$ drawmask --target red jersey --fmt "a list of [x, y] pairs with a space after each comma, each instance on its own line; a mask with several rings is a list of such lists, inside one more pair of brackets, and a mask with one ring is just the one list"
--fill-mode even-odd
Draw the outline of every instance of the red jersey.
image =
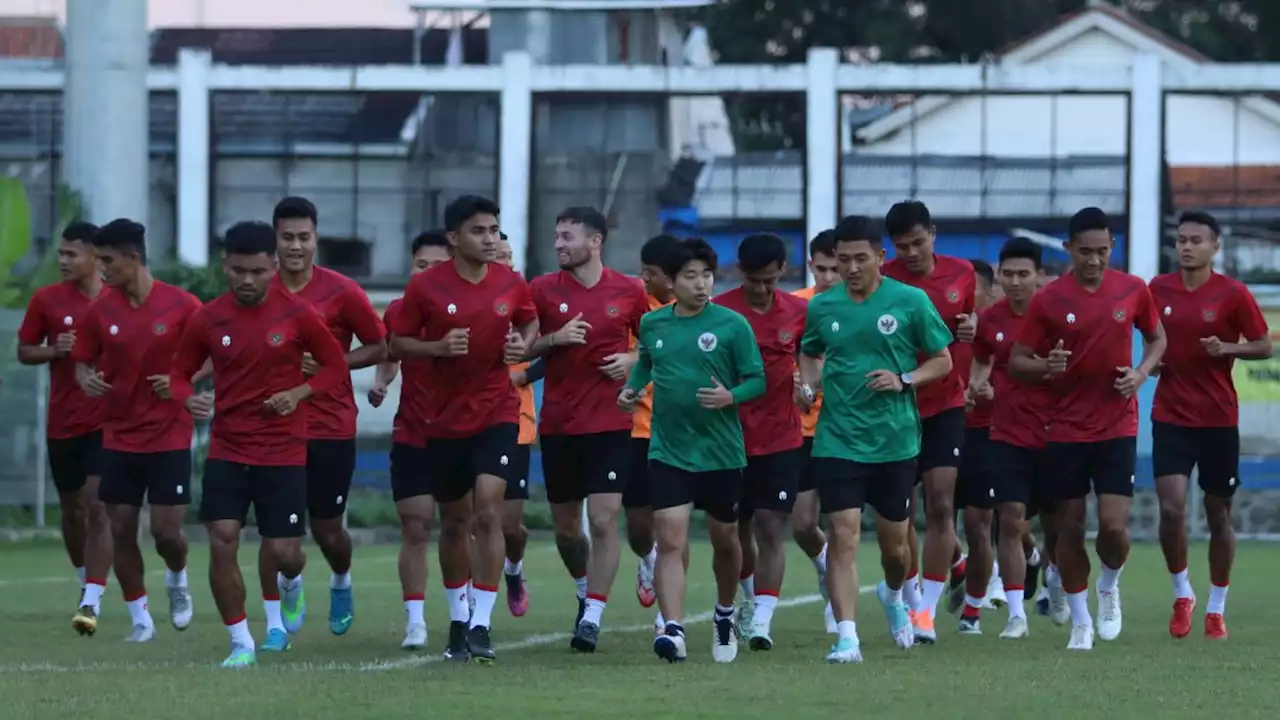
[[[972, 344], [964, 343], [956, 343], [951, 347], [953, 366], [967, 389], [976, 351]], [[992, 409], [992, 403], [983, 399], [979, 399], [971, 410], [966, 405], [965, 420], [965, 427], [970, 428], [989, 429], [990, 425]]]
[[795, 385], [794, 376], [799, 343], [804, 330], [808, 302], [791, 294], [775, 291], [772, 306], [763, 314], [749, 307], [742, 289], [736, 288], [714, 298], [714, 302], [744, 316], [752, 328], [763, 359], [766, 390], [761, 396], [739, 406], [739, 414], [747, 456], [768, 455], [800, 447], [803, 442], [801, 414], [795, 402]]
[[102, 298], [90, 308], [72, 354], [77, 363], [95, 365], [111, 388], [104, 396], [103, 448], [132, 453], [148, 453], [190, 449], [195, 421], [179, 401], [158, 397], [147, 377], [170, 374], [177, 348], [189, 319], [202, 303], [183, 289], [155, 280], [152, 289], [141, 305], [135, 307], [124, 293], [116, 292]]
[[1155, 331], [1159, 321], [1151, 295], [1145, 283], [1137, 277], [1108, 268], [1099, 288], [1092, 293], [1083, 288], [1074, 275], [1063, 276], [1049, 284], [1033, 297], [1017, 341], [1043, 358], [1061, 340], [1070, 353], [1066, 372], [1049, 382], [1048, 391], [1052, 398], [1047, 440], [1054, 442], [1079, 443], [1137, 436], [1138, 426], [1136, 394], [1125, 399], [1113, 386], [1119, 375], [1117, 367], [1133, 367], [1133, 330], [1136, 325], [1144, 334]]
[[[322, 267], [314, 267], [312, 279], [294, 295], [310, 304], [324, 319], [329, 329], [344, 352], [349, 352], [354, 338], [358, 338], [363, 345], [378, 343], [385, 339], [385, 329], [362, 288], [347, 276]], [[349, 369], [342, 383], [331, 391], [311, 398], [307, 412], [307, 438], [312, 439], [348, 439], [355, 438], [357, 411]], [[284, 292], [288, 292], [277, 274], [272, 283]]]
[[551, 348], [545, 355], [546, 369], [540, 418], [540, 432], [545, 435], [580, 435], [633, 429], [633, 417], [618, 407], [617, 395], [626, 380], [612, 380], [599, 369], [609, 355], [629, 352], [631, 337], [638, 335], [640, 318], [650, 309], [648, 296], [639, 280], [605, 268], [599, 281], [592, 287], [583, 286], [570, 271], [560, 271], [535, 278], [529, 286], [543, 336], [557, 331], [579, 314], [592, 328], [586, 332], [586, 344]]
[[1168, 343], [1156, 389], [1152, 413], [1152, 420], [1188, 427], [1230, 427], [1238, 425], [1238, 396], [1232, 380], [1233, 357], [1211, 357], [1199, 342], [1202, 338], [1216, 337], [1225, 343], [1234, 343], [1243, 337], [1247, 342], [1265, 338], [1269, 332], [1266, 320], [1247, 286], [1215, 272], [1206, 283], [1195, 290], [1187, 290], [1178, 272], [1155, 277], [1150, 284], [1150, 290], [1165, 327]]
[[[942, 319], [954, 336], [959, 324], [956, 316], [972, 313], [975, 309], [976, 283], [973, 267], [968, 261], [944, 255], [935, 255], [935, 265], [931, 273], [923, 276], [910, 272], [902, 261], [896, 258], [883, 265], [883, 275], [923, 290], [934, 304]], [[964, 392], [968, 377], [962, 374], [960, 364], [953, 362], [952, 370], [945, 379], [924, 385], [916, 390], [916, 398], [921, 418], [925, 419], [950, 409], [964, 407]], [[962, 344], [955, 340], [949, 348], [953, 356], [958, 352], [965, 358], [968, 350], [957, 347]]]
[[[61, 282], [37, 290], [32, 297], [18, 332], [18, 340], [21, 345], [36, 346], [43, 344], [55, 346], [59, 334], [77, 331], [77, 346], [80, 341], [79, 330], [92, 304], [108, 295], [110, 291], [105, 286], [96, 298], [90, 298], [82, 293], [74, 282]], [[69, 356], [50, 361], [50, 394], [46, 425], [47, 438], [63, 439], [81, 436], [99, 430], [105, 405], [101, 398], [92, 398], [84, 394], [76, 379], [76, 361]]]
[[[264, 405], [271, 396], [308, 383], [315, 397], [340, 386], [349, 375], [344, 353], [318, 313], [305, 302], [273, 287], [259, 306], [241, 306], [230, 292], [222, 295], [193, 314], [182, 337], [170, 378], [172, 396], [181, 404], [193, 393], [189, 379], [212, 357], [215, 403], [208, 457], [253, 466], [304, 466], [307, 458], [306, 414], [301, 407], [291, 415], [280, 415]], [[320, 366], [319, 372], [309, 379], [302, 376], [301, 359], [308, 351]]]
[[[425, 447], [426, 432], [424, 403], [428, 392], [427, 383], [430, 371], [425, 362], [420, 359], [408, 359], [400, 361], [401, 386], [399, 402], [393, 425], [392, 442], [419, 448]], [[393, 326], [395, 316], [399, 311], [403, 301], [398, 298], [389, 304], [384, 314], [384, 323], [389, 327]]]
[[454, 328], [469, 328], [469, 350], [466, 356], [423, 358], [431, 382], [422, 406], [426, 438], [460, 438], [473, 436], [487, 428], [501, 424], [518, 424], [520, 401], [503, 356], [508, 333], [537, 319], [528, 286], [520, 275], [502, 264], [489, 264], [483, 278], [474, 284], [460, 276], [453, 260], [418, 274], [411, 280], [398, 312], [393, 315], [390, 331], [397, 335], [438, 341]]
[[1015, 313], [1007, 298], [1003, 298], [981, 313], [973, 348], [974, 357], [991, 363], [990, 381], [994, 390], [994, 401], [978, 406], [987, 408], [991, 439], [1027, 449], [1042, 449], [1045, 444], [1045, 427], [1049, 419], [1048, 410], [1052, 401], [1043, 383], [1028, 383], [1012, 378], [1008, 368], [1010, 351], [1019, 338], [1023, 317]]

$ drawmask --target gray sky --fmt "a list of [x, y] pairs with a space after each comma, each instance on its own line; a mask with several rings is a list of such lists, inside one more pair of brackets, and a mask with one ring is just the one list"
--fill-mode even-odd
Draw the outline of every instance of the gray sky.
[[[237, 27], [410, 27], [414, 18], [408, 9], [409, 0], [149, 0], [149, 20], [151, 28], [160, 27], [228, 26]], [[0, 15], [35, 16], [56, 15], [64, 20], [67, 0], [0, 0]]]

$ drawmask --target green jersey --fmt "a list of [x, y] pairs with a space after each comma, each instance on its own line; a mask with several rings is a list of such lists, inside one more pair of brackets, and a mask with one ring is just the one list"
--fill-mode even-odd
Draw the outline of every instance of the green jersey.
[[800, 352], [811, 357], [825, 356], [822, 378], [823, 401], [816, 428], [812, 456], [843, 459], [864, 463], [885, 463], [910, 459], [919, 455], [921, 426], [914, 392], [882, 392], [869, 390], [867, 375], [876, 370], [888, 370], [898, 375], [916, 369], [920, 355], [934, 356], [945, 350], [952, 341], [951, 333], [924, 291], [886, 277], [875, 291], [862, 302], [855, 302], [840, 285], [810, 300]]
[[[752, 329], [744, 317], [730, 309], [710, 303], [695, 316], [677, 316], [674, 304], [644, 314], [639, 327], [638, 358], [626, 386], [638, 392], [651, 382], [653, 406], [649, 459], [692, 472], [745, 468], [746, 456], [737, 404], [756, 398], [766, 390], [762, 359]], [[735, 403], [716, 411], [701, 407], [696, 396], [699, 389], [715, 387], [714, 379], [731, 391]]]

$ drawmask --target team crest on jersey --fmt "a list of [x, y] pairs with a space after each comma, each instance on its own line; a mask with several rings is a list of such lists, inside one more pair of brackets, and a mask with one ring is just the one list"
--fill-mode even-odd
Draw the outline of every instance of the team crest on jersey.
[[949, 289], [946, 296], [948, 301], [952, 303], [955, 303], [959, 301], [959, 294], [957, 290], [953, 289]]
[[1113, 315], [1114, 319], [1118, 322], [1122, 322], [1127, 318], [1127, 314], [1124, 308], [1119, 308], [1114, 311]]
[[793, 334], [791, 330], [784, 329], [779, 332], [779, 341], [782, 343], [789, 343], [793, 338]]
[[164, 323], [156, 323], [153, 329], [156, 335], [164, 335], [167, 330], [167, 325]]
[[897, 319], [892, 314], [886, 314], [881, 316], [877, 321], [877, 329], [884, 335], [891, 335], [895, 333], [899, 324]]
[[618, 307], [614, 305], [609, 305], [606, 307], [606, 311], [609, 316], [617, 316], [620, 312]]
[[718, 339], [713, 333], [705, 332], [698, 337], [698, 347], [704, 352], [711, 352], [718, 346]]
[[1216, 316], [1216, 312], [1212, 309], [1205, 309], [1202, 313], [1203, 320], [1207, 322], [1211, 322], [1215, 320]]
[[508, 314], [509, 308], [507, 301], [499, 299], [501, 300], [496, 301], [494, 307], [495, 313], [500, 316], [504, 316]]
[[269, 335], [268, 341], [269, 340], [270, 345], [278, 347], [284, 342], [284, 334], [281, 332], [274, 332]]

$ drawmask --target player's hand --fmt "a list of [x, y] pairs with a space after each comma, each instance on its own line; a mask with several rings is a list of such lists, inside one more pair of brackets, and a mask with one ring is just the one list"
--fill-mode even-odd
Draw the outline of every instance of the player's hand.
[[82, 390], [90, 397], [101, 397], [111, 390], [112, 386], [105, 381], [105, 377], [103, 373], [99, 371], [95, 371], [84, 378], [81, 383]]
[[518, 364], [526, 360], [527, 352], [528, 348], [523, 336], [514, 330], [508, 333], [504, 349], [504, 360], [506, 364], [511, 365]]
[[582, 320], [583, 314], [579, 312], [563, 326], [552, 334], [554, 345], [582, 345], [586, 343], [586, 333], [593, 327], [587, 322]]
[[1066, 372], [1068, 361], [1072, 354], [1071, 351], [1065, 350], [1063, 341], [1059, 340], [1056, 345], [1049, 353], [1047, 360], [1047, 364], [1050, 375], [1058, 375]]
[[636, 391], [629, 387], [623, 387], [619, 392], [617, 399], [619, 407], [626, 412], [630, 413], [634, 411], [638, 400], [644, 396], [644, 390]]
[[368, 393], [367, 398], [370, 405], [375, 408], [379, 408], [386, 398], [388, 393], [388, 389], [385, 383], [375, 383]]
[[449, 357], [465, 356], [469, 350], [469, 328], [453, 328], [441, 340], [444, 347], [444, 351], [443, 356]]
[[956, 339], [961, 342], [972, 342], [976, 335], [978, 319], [976, 313], [971, 313], [967, 314], [961, 314], [956, 316], [957, 324]]
[[716, 410], [725, 408], [733, 404], [734, 400], [732, 393], [719, 382], [715, 377], [711, 377], [713, 386], [708, 388], [700, 388], [697, 392], [697, 398], [700, 405], [706, 409]]
[[600, 368], [604, 375], [615, 381], [625, 381], [629, 375], [630, 371], [637, 358], [632, 353], [615, 353], [604, 358], [605, 362]]
[[1124, 397], [1131, 397], [1141, 386], [1147, 378], [1143, 372], [1137, 369], [1129, 367], [1117, 367], [1116, 370], [1119, 375], [1114, 384], [1115, 389]]
[[163, 399], [171, 399], [170, 383], [170, 379], [168, 375], [160, 374], [148, 376], [146, 379], [151, 383], [153, 390], [157, 396]]
[[314, 359], [311, 353], [307, 352], [303, 354], [301, 365], [303, 373], [305, 377], [310, 377], [315, 375], [319, 372], [320, 366]]
[[76, 331], [72, 330], [68, 332], [59, 334], [56, 338], [55, 345], [55, 351], [58, 357], [64, 357], [70, 354], [74, 346], [76, 335]]
[[968, 412], [972, 411], [977, 405], [977, 396], [973, 385], [967, 385], [963, 394], [965, 405], [965, 411]]
[[994, 389], [992, 385], [989, 381], [985, 381], [975, 386], [970, 386], [970, 389], [974, 394], [975, 399], [981, 402], [991, 402], [994, 398]]
[[901, 392], [903, 388], [901, 379], [898, 374], [888, 370], [881, 369], [869, 372], [866, 376], [868, 378], [867, 387], [872, 390], [878, 392]]
[[282, 416], [287, 416], [295, 412], [301, 400], [297, 393], [293, 390], [289, 390], [279, 392], [273, 395], [264, 402], [264, 406]]
[[212, 394], [208, 392], [191, 395], [184, 403], [184, 407], [195, 419], [202, 420], [207, 420], [213, 415], [214, 399]]
[[1199, 342], [1209, 355], [1216, 358], [1228, 355], [1227, 348], [1228, 343], [1224, 343], [1220, 338], [1214, 336], [1206, 338], [1201, 338]]
[[528, 379], [526, 371], [522, 370], [514, 370], [509, 373], [511, 382], [515, 387], [520, 388], [524, 387], [528, 385]]

